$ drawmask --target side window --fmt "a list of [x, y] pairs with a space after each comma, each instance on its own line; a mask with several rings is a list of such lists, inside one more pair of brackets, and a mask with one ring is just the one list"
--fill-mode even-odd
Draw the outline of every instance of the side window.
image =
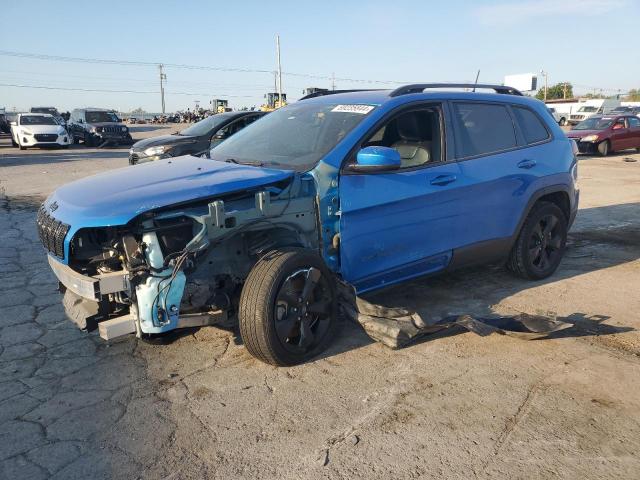
[[615, 123], [613, 127], [615, 129], [621, 129], [626, 128], [626, 126], [624, 118], [619, 118]]
[[629, 117], [628, 120], [630, 129], [631, 128], [635, 128], [640, 127], [640, 118], [634, 117]]
[[453, 115], [458, 131], [457, 141], [458, 153], [460, 157], [468, 157], [496, 152], [516, 147], [517, 143], [513, 123], [505, 105], [474, 103], [461, 103], [455, 102], [453, 106]]
[[260, 117], [256, 115], [249, 115], [245, 117], [244, 118], [244, 125], [245, 127], [249, 125], [255, 121]]
[[536, 114], [527, 108], [517, 107], [513, 106], [512, 108], [518, 123], [528, 144], [536, 143], [545, 140], [549, 137], [549, 133]]
[[364, 142], [361, 147], [372, 146], [384, 146], [397, 150], [401, 158], [401, 168], [412, 168], [442, 161], [441, 128], [441, 110], [437, 107], [426, 107], [421, 109], [404, 112], [393, 117]]

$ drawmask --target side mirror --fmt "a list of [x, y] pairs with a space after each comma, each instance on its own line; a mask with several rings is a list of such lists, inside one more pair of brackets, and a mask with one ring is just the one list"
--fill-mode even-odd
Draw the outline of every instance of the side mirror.
[[399, 169], [401, 165], [401, 158], [399, 153], [394, 149], [388, 147], [378, 146], [370, 146], [362, 149], [357, 153], [356, 162], [348, 166], [349, 170], [360, 173], [369, 173], [387, 171], [391, 171]]

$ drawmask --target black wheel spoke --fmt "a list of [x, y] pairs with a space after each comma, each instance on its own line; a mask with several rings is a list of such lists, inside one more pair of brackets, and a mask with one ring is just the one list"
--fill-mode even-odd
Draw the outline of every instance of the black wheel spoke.
[[561, 236], [557, 235], [557, 236], [550, 238], [552, 239], [548, 242], [548, 246], [552, 248], [554, 250], [558, 250], [560, 249], [562, 244], [562, 240]]
[[540, 253], [541, 247], [538, 245], [535, 246], [529, 249], [529, 257], [533, 263], [536, 259], [537, 259]]
[[320, 300], [310, 304], [307, 308], [307, 311], [312, 314], [321, 316], [328, 315], [330, 312], [331, 301], [327, 300]]
[[301, 294], [302, 302], [306, 302], [313, 291], [317, 283], [321, 277], [321, 272], [317, 268], [310, 267], [307, 272], [303, 289]]
[[300, 325], [300, 339], [299, 346], [304, 349], [310, 346], [314, 342], [315, 336], [310, 326], [310, 319], [303, 319]]
[[547, 235], [550, 234], [555, 227], [558, 222], [558, 220], [555, 216], [551, 216], [546, 218], [546, 224], [543, 230], [543, 234]]
[[539, 262], [538, 266], [540, 269], [544, 269], [547, 267], [548, 259], [548, 254], [546, 250], [547, 249], [541, 249], [539, 257]]
[[284, 318], [280, 320], [276, 320], [275, 324], [278, 335], [282, 340], [297, 336], [297, 333], [294, 328], [299, 320], [298, 314], [295, 312], [289, 312]]

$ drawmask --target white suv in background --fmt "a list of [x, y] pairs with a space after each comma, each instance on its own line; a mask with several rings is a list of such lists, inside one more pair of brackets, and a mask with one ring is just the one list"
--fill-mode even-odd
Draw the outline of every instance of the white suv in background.
[[549, 112], [560, 126], [565, 126], [567, 123], [567, 119], [565, 114], [558, 113], [555, 108], [549, 107], [547, 108]]
[[11, 130], [12, 144], [23, 150], [29, 147], [56, 146], [60, 146], [67, 149], [71, 142], [70, 137], [65, 127], [59, 124], [51, 114], [29, 113], [18, 114], [16, 121], [11, 123]]

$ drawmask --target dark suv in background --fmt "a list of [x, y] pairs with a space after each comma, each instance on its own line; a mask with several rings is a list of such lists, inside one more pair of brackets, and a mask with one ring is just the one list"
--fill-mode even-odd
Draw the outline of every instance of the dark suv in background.
[[238, 111], [212, 115], [183, 130], [170, 135], [164, 135], [140, 140], [134, 144], [129, 153], [129, 161], [131, 165], [177, 156], [198, 154], [209, 150], [264, 115], [266, 112], [250, 111]]
[[87, 147], [100, 146], [107, 144], [115, 145], [130, 145], [133, 141], [128, 128], [122, 122], [114, 112], [106, 109], [92, 108], [87, 108], [83, 109], [74, 109], [71, 114], [68, 124], [68, 129], [73, 139], [73, 143], [79, 143], [81, 139]]
[[55, 107], [30, 107], [30, 113], [37, 113], [48, 114], [52, 115], [58, 124], [65, 126], [66, 122], [63, 117]]

